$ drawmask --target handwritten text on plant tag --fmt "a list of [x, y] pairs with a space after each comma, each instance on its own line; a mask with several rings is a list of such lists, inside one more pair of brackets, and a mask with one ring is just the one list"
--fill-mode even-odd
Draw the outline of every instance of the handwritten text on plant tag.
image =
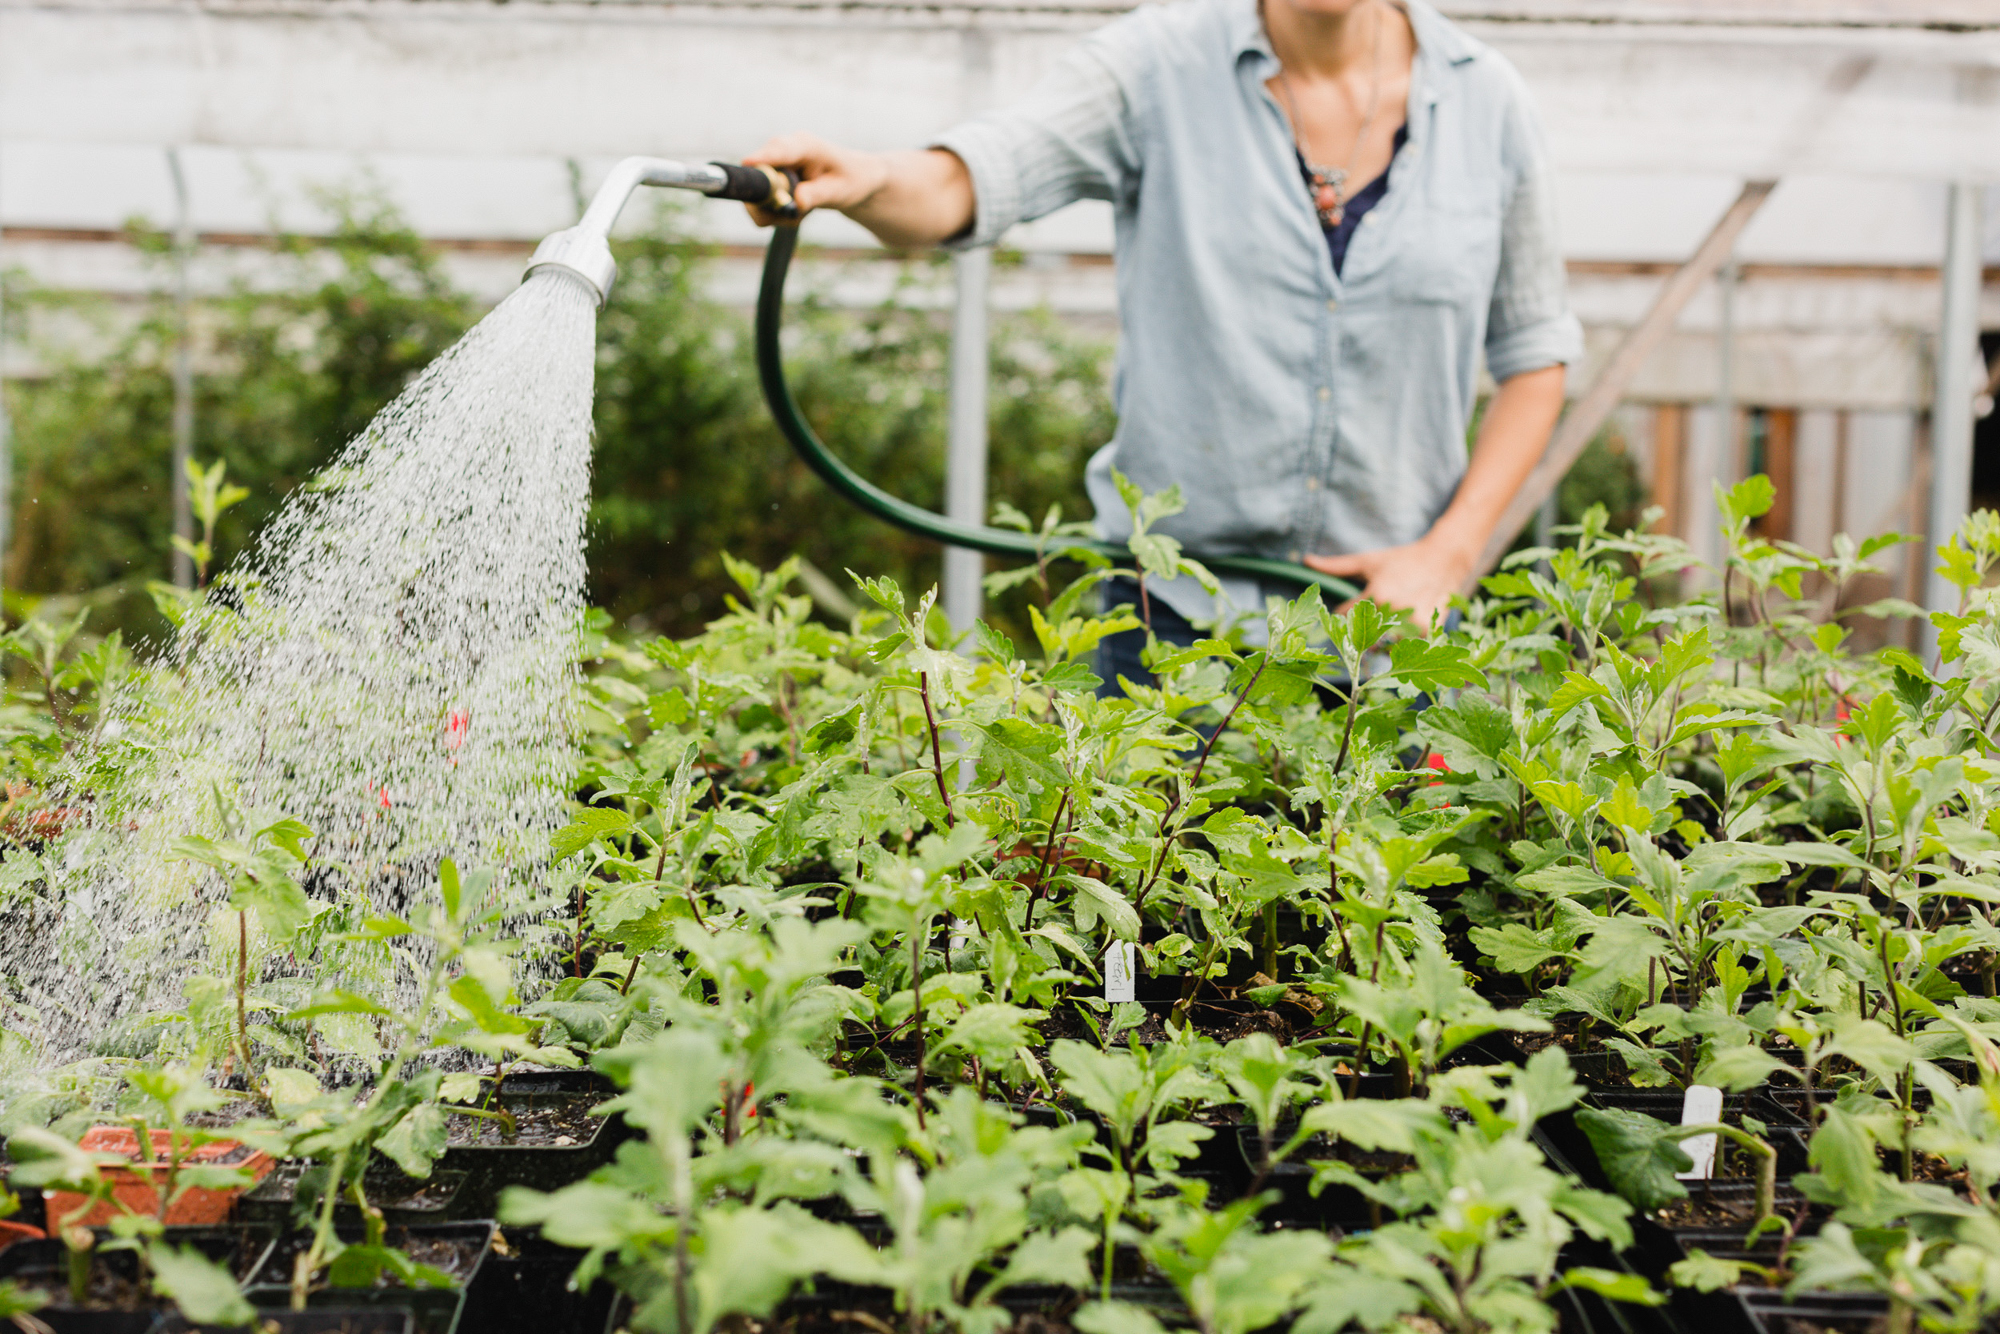
[[1133, 942], [1112, 941], [1104, 957], [1104, 1000], [1114, 1003], [1135, 1001], [1136, 946]]

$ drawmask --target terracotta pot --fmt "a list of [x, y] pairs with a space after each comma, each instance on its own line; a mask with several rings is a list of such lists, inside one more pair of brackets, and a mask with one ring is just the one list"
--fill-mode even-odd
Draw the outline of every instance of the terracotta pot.
[[18, 1241], [42, 1239], [45, 1235], [42, 1230], [27, 1224], [0, 1220], [0, 1252]]
[[[111, 1166], [100, 1169], [117, 1203], [101, 1202], [77, 1221], [85, 1226], [104, 1226], [120, 1213], [119, 1204], [136, 1214], [155, 1215], [159, 1208], [159, 1190], [167, 1172], [163, 1162], [141, 1164], [136, 1134], [129, 1126], [93, 1126], [78, 1144], [86, 1152], [119, 1154], [135, 1163], [131, 1168]], [[183, 1191], [165, 1213], [164, 1222], [171, 1225], [211, 1225], [227, 1221], [240, 1194], [268, 1174], [274, 1165], [271, 1156], [230, 1139], [203, 1144], [188, 1154], [187, 1163], [238, 1168], [249, 1174], [245, 1186], [225, 1189], [194, 1188]], [[49, 1191], [44, 1193], [48, 1218], [61, 1221], [84, 1203], [84, 1196], [73, 1192]], [[155, 1160], [164, 1160], [171, 1146], [171, 1133], [165, 1130], [150, 1131]]]

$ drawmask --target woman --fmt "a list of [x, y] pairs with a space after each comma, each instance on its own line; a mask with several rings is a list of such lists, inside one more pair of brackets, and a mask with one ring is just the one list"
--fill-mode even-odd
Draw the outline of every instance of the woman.
[[[957, 127], [920, 152], [858, 153], [802, 134], [775, 139], [748, 160], [798, 170], [800, 208], [835, 207], [893, 246], [989, 244], [1009, 227], [1085, 197], [1114, 203], [1121, 326], [1115, 438], [1091, 459], [1086, 481], [1106, 537], [1130, 533], [1110, 472], [1117, 469], [1151, 492], [1179, 483], [1188, 508], [1160, 526], [1193, 553], [1246, 553], [1289, 558], [1366, 583], [1370, 597], [1431, 620], [1469, 576], [1501, 513], [1541, 454], [1562, 404], [1564, 367], [1582, 350], [1556, 238], [1552, 177], [1536, 119], [1514, 69], [1419, 0], [1186, 0], [1142, 7], [1089, 36], [1020, 103]], [[1249, 580], [1226, 581], [1223, 607], [1186, 579], [1149, 592], [1160, 637], [1188, 641], [1187, 620], [1261, 608], [1265, 591]], [[1498, 385], [1468, 462], [1465, 438], [1481, 356]]]

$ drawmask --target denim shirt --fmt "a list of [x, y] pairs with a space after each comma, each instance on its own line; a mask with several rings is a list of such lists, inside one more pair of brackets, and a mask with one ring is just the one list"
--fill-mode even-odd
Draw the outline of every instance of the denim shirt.
[[[933, 142], [965, 162], [976, 193], [976, 221], [957, 246], [989, 245], [1010, 227], [1088, 197], [1114, 204], [1121, 334], [1114, 387], [1119, 427], [1090, 461], [1085, 480], [1104, 537], [1128, 537], [1131, 523], [1110, 479], [1115, 467], [1151, 493], [1179, 483], [1187, 509], [1157, 525], [1194, 554], [1248, 554], [1296, 560], [1306, 553], [1353, 553], [1421, 538], [1448, 505], [1467, 464], [1466, 434], [1482, 355], [1496, 381], [1579, 357], [1582, 330], [1569, 309], [1556, 224], [1553, 178], [1539, 124], [1518, 74], [1504, 59], [1419, 0], [1406, 3], [1418, 45], [1407, 114], [1408, 142], [1390, 166], [1388, 195], [1360, 223], [1339, 275], [1298, 170], [1291, 129], [1265, 85], [1278, 69], [1253, 0], [1183, 0], [1143, 6], [1088, 36], [1020, 103], [960, 125]], [[1193, 620], [1261, 608], [1266, 594], [1297, 595], [1297, 588], [1226, 579], [1222, 606], [1187, 579], [1150, 591]]]

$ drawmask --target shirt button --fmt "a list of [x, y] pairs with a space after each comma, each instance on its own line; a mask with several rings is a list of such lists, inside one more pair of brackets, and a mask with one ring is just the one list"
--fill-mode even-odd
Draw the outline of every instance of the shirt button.
[[1329, 387], [1321, 386], [1317, 391], [1317, 395], [1320, 401], [1324, 402], [1329, 400], [1331, 395]]
[[1321, 485], [1320, 479], [1315, 476], [1306, 478], [1306, 488], [1310, 491], [1317, 491]]
[[1336, 311], [1338, 307], [1338, 301], [1329, 299], [1326, 303], [1326, 309], [1330, 312]]

